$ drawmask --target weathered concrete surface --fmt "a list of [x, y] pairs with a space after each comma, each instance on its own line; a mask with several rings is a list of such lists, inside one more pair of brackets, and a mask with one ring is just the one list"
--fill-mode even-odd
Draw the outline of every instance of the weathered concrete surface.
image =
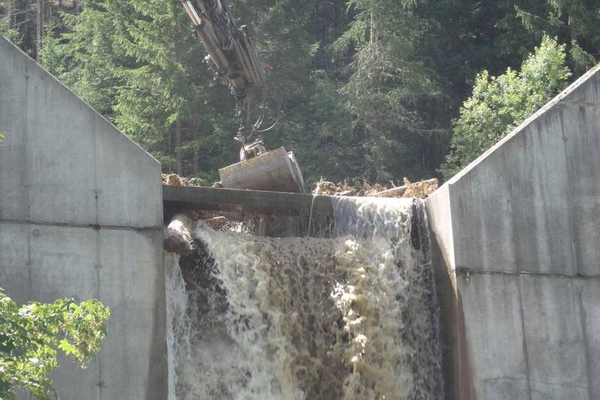
[[442, 305], [442, 325], [445, 341], [445, 359], [446, 391], [448, 399], [571, 399], [596, 399], [600, 390], [600, 266], [600, 156], [600, 67], [596, 67], [442, 187], [427, 201], [427, 208], [432, 232], [437, 286]]
[[163, 191], [165, 218], [165, 223], [169, 222], [174, 215], [185, 210], [197, 210], [236, 215], [260, 215], [266, 217], [263, 221], [270, 235], [291, 237], [309, 235], [313, 237], [330, 237], [335, 231], [334, 210], [331, 196], [314, 196], [310, 194], [219, 188], [214, 188], [171, 186], [165, 185]]
[[98, 357], [85, 371], [67, 362], [55, 373], [57, 388], [63, 400], [101, 399], [165, 399], [167, 395], [165, 296], [162, 262], [162, 194], [159, 163], [151, 157], [4, 38], [0, 37], [0, 131], [6, 135], [0, 142], [0, 286], [18, 302], [33, 300], [50, 301], [60, 297], [74, 297], [78, 300], [96, 297], [110, 307], [112, 315], [108, 324], [108, 336]]
[[299, 215], [307, 213], [311, 210], [321, 210], [326, 213], [332, 213], [333, 210], [329, 196], [314, 196], [309, 194], [278, 192], [239, 189], [196, 187], [172, 186], [164, 185], [163, 190], [163, 197], [166, 205], [196, 207], [203, 210], [224, 211], [243, 213], [250, 213], [284, 215]]

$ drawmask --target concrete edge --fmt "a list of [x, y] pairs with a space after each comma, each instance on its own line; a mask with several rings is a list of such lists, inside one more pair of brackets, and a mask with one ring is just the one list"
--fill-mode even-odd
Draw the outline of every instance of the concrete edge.
[[314, 196], [310, 194], [283, 192], [262, 191], [256, 190], [223, 188], [191, 187], [162, 185], [164, 205], [175, 204], [206, 210], [239, 212], [246, 213], [282, 213], [286, 215], [297, 215], [307, 212], [325, 202], [329, 202], [329, 196]]
[[470, 378], [468, 357], [466, 345], [465, 328], [462, 301], [458, 288], [457, 277], [454, 255], [452, 218], [450, 204], [450, 197], [451, 185], [444, 185], [425, 201], [425, 209], [428, 221], [430, 233], [432, 265], [435, 289], [439, 307], [439, 322], [442, 353], [442, 374], [444, 381], [444, 398], [453, 399], [475, 400], [473, 384]]
[[29, 64], [36, 68], [39, 68], [44, 71], [47, 75], [87, 107], [87, 108], [98, 116], [113, 129], [129, 141], [133, 145], [152, 159], [156, 163], [160, 165], [160, 162], [153, 156], [144, 149], [141, 146], [126, 135], [110, 121], [92, 107], [84, 100], [63, 83], [59, 79], [49, 72], [41, 65], [34, 60], [17, 46], [5, 37], [0, 34], [0, 40], [5, 42], [26, 57]]
[[596, 74], [600, 72], [600, 64], [598, 64], [576, 80], [560, 93], [524, 121], [511, 132], [469, 164], [445, 183], [442, 187], [446, 185], [452, 185], [466, 175], [493, 153], [514, 137], [524, 131], [531, 123], [540, 118], [552, 108], [561, 103], [569, 103], [569, 101], [562, 101], [567, 98], [586, 81]]

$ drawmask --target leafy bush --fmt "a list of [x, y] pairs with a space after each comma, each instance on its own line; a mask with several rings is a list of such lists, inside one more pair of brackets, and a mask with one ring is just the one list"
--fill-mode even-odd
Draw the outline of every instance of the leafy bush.
[[109, 309], [96, 299], [84, 301], [78, 304], [72, 299], [60, 299], [48, 304], [44, 303], [32, 302], [20, 307], [0, 289], [0, 399], [16, 399], [15, 390], [25, 390], [41, 400], [59, 399], [53, 383], [48, 374], [58, 366], [57, 353], [59, 349], [71, 356], [83, 367], [100, 349], [101, 344], [106, 335], [106, 322], [110, 314]]
[[460, 116], [454, 123], [451, 150], [441, 171], [447, 179], [452, 176], [509, 133], [529, 116], [562, 90], [567, 84], [571, 74], [566, 64], [566, 56], [565, 45], [560, 45], [552, 38], [544, 37], [540, 45], [522, 64], [520, 73], [509, 68], [503, 76], [491, 77], [485, 70], [478, 75], [471, 96], [463, 104], [460, 111]]

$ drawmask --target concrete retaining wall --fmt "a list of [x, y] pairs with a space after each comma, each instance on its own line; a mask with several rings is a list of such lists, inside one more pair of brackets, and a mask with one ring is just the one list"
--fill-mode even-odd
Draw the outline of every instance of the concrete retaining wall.
[[441, 188], [428, 200], [427, 207], [433, 239], [436, 280], [442, 305], [442, 326], [445, 343], [446, 398], [488, 400], [505, 399], [556, 400], [597, 399], [600, 392], [600, 206], [600, 67], [596, 67]]
[[164, 274], [162, 264], [162, 199], [159, 163], [151, 157], [8, 41], [0, 36], [0, 131], [6, 135], [0, 142], [0, 284], [12, 298], [21, 303], [30, 300], [50, 301], [60, 297], [74, 297], [79, 300], [96, 297], [109, 306], [112, 313], [108, 326], [108, 336], [98, 357], [85, 371], [67, 362], [55, 373], [57, 388], [63, 400], [102, 399], [167, 399]]

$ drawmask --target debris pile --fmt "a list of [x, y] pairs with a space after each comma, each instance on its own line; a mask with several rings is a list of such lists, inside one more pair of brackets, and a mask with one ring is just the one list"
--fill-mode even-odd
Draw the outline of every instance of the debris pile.
[[167, 185], [176, 186], [195, 186], [191, 183], [193, 183], [193, 178], [191, 179], [178, 176], [180, 175], [174, 174], [162, 174], [162, 183]]
[[[192, 254], [195, 250], [195, 244], [191, 235], [193, 224], [199, 220], [216, 230], [235, 231], [241, 233], [257, 233], [261, 236], [265, 236], [269, 220], [265, 215], [256, 216], [240, 215], [236, 212], [184, 209], [177, 207], [165, 213], [166, 221], [169, 221], [165, 233], [164, 247], [167, 251], [185, 255]], [[313, 185], [313, 195], [365, 197], [412, 198], [426, 198], [438, 188], [439, 182], [435, 178], [418, 182], [410, 182], [406, 177], [402, 186], [391, 185], [387, 187], [377, 183], [372, 184], [366, 181], [358, 181], [354, 186], [346, 181], [338, 184], [322, 179]], [[163, 174], [162, 178], [163, 184], [175, 186], [197, 186], [197, 180], [181, 177], [176, 174]]]
[[[366, 181], [358, 181], [354, 186], [346, 180], [337, 184], [322, 178], [313, 185], [312, 194], [317, 195], [342, 196], [369, 197], [400, 197], [407, 198], [411, 197], [422, 198], [427, 198], [438, 188], [439, 182], [437, 178], [412, 182], [405, 178], [403, 186], [397, 186], [393, 183], [388, 187], [382, 185], [378, 183], [370, 183]], [[182, 177], [176, 174], [162, 174], [162, 180], [163, 184], [174, 186], [199, 186], [194, 178], [188, 178]], [[216, 182], [212, 187], [221, 187], [220, 182]]]
[[[184, 186], [199, 187], [204, 186], [199, 182], [198, 178], [190, 178], [182, 177], [176, 174], [172, 173], [173, 174], [162, 174], [162, 183], [166, 185], [175, 186]], [[214, 188], [223, 188], [221, 182], [214, 182], [212, 186]]]
[[423, 199], [428, 197], [439, 187], [439, 182], [437, 178], [430, 179], [412, 183], [406, 178], [404, 178], [404, 186], [406, 189], [402, 196], [406, 198], [411, 197], [421, 198]]
[[372, 197], [402, 197], [406, 198], [411, 197], [426, 198], [434, 192], [439, 187], [439, 181], [435, 178], [412, 183], [406, 178], [404, 178], [404, 185], [400, 186], [391, 185], [391, 187], [386, 187], [377, 183], [371, 184], [365, 181], [359, 182], [357, 186], [352, 186], [346, 181], [336, 184], [332, 182], [322, 179], [314, 184], [312, 193], [316, 195], [343, 196]]

